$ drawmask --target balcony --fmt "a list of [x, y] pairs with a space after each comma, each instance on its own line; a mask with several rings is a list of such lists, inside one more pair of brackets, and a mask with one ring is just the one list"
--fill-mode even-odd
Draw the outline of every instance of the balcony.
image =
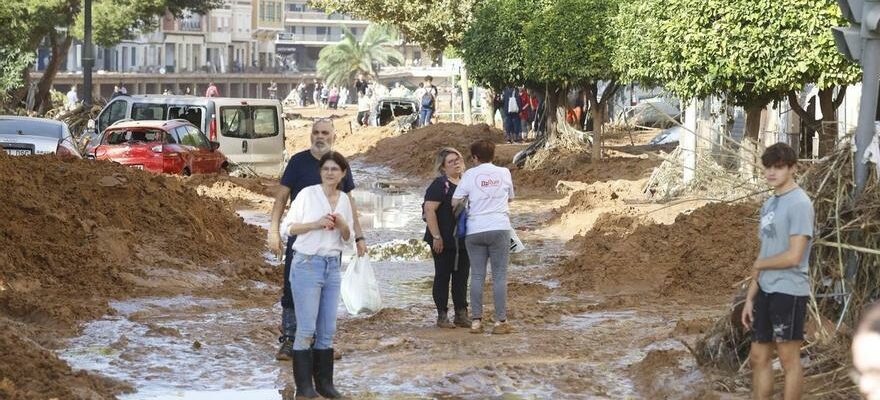
[[321, 12], [294, 12], [288, 11], [285, 15], [285, 22], [290, 24], [307, 25], [330, 26], [346, 25], [347, 26], [365, 26], [369, 24], [369, 21], [363, 20], [354, 20], [349, 16], [341, 14], [328, 14]]
[[298, 34], [287, 32], [282, 32], [278, 34], [277, 41], [278, 43], [289, 44], [303, 44], [307, 45], [309, 44], [320, 45], [336, 43], [342, 39], [341, 36], [336, 36], [329, 34]]

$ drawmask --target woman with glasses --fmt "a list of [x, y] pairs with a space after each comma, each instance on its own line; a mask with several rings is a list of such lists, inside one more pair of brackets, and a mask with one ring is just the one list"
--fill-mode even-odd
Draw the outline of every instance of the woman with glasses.
[[297, 323], [293, 351], [293, 366], [297, 398], [317, 398], [319, 393], [323, 398], [340, 398], [340, 394], [333, 386], [333, 340], [336, 328], [337, 309], [340, 296], [341, 276], [340, 269], [341, 253], [354, 236], [352, 204], [349, 196], [341, 190], [343, 179], [349, 169], [349, 164], [341, 154], [331, 151], [322, 156], [318, 165], [321, 177], [321, 184], [306, 187], [297, 195], [281, 225], [281, 233], [285, 236], [297, 236], [293, 246], [294, 253], [290, 275]]
[[[447, 147], [440, 150], [435, 159], [435, 169], [439, 176], [428, 186], [424, 199], [424, 214], [427, 225], [424, 240], [431, 246], [435, 269], [435, 274], [433, 286], [433, 298], [438, 312], [437, 326], [443, 328], [470, 327], [470, 321], [467, 315], [467, 287], [470, 268], [469, 260], [463, 237], [455, 237], [456, 219], [452, 204], [452, 196], [458, 185], [465, 168], [462, 154], [455, 149]], [[450, 279], [452, 284], [451, 290], [454, 309], [454, 319], [451, 323], [447, 315], [450, 287]]]

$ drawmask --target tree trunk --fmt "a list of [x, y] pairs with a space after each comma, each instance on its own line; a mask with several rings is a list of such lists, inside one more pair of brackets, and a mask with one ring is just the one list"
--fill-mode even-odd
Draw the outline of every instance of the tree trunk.
[[591, 100], [590, 111], [593, 122], [593, 132], [592, 155], [591, 160], [600, 160], [602, 157], [601, 146], [602, 148], [602, 137], [604, 129], [604, 120], [605, 116], [604, 107], [606, 104], [601, 102], [597, 103]]
[[746, 114], [745, 137], [757, 141], [759, 136], [760, 130], [761, 115], [766, 105], [766, 104], [754, 105], [746, 108]]
[[[820, 131], [819, 148], [819, 155], [823, 156], [835, 150], [838, 137], [837, 109], [841, 103], [835, 101], [834, 96], [834, 87], [820, 90], [818, 94], [819, 104], [823, 117]], [[838, 96], [841, 101], [845, 93]]]
[[464, 119], [464, 123], [468, 125], [472, 124], [471, 98], [469, 92], [469, 87], [468, 76], [466, 68], [462, 66], [460, 79], [461, 79], [460, 85], [462, 90], [462, 96]]
[[484, 113], [485, 123], [491, 127], [495, 127], [495, 116], [496, 110], [494, 101], [495, 93], [494, 89], [490, 88], [483, 92], [484, 109], [485, 111]]
[[53, 32], [49, 36], [52, 47], [52, 55], [50, 61], [39, 82], [35, 105], [36, 108], [41, 115], [46, 113], [51, 107], [50, 91], [55, 77], [62, 64], [66, 59], [68, 51], [72, 43], [73, 36], [67, 35], [59, 44], [57, 34]]
[[544, 116], [546, 121], [545, 132], [544, 132], [548, 142], [552, 142], [556, 140], [559, 134], [558, 125], [557, 110], [562, 102], [559, 88], [556, 88], [548, 86], [545, 95]]

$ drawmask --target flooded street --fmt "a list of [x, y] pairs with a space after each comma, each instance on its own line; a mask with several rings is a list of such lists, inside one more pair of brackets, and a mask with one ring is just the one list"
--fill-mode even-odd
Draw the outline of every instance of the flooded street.
[[[533, 233], [548, 216], [537, 200], [521, 200], [512, 217], [528, 249], [512, 257], [508, 306], [515, 333], [507, 336], [471, 335], [467, 329], [441, 330], [433, 326], [436, 315], [431, 297], [433, 263], [419, 241], [425, 228], [421, 216], [421, 188], [388, 182], [382, 171], [358, 165], [354, 176], [364, 177], [354, 194], [373, 255], [373, 266], [381, 287], [385, 309], [373, 316], [349, 316], [340, 302], [336, 347], [344, 356], [336, 365], [336, 382], [341, 391], [355, 398], [521, 399], [532, 398], [576, 399], [644, 397], [645, 393], [673, 394], [671, 398], [700, 398], [709, 392], [683, 341], [673, 337], [679, 319], [710, 317], [718, 307], [691, 307], [685, 312], [674, 303], [654, 305], [625, 301], [618, 306], [608, 297], [562, 291], [554, 280], [547, 277], [548, 267], [568, 254], [559, 240]], [[278, 286], [252, 283], [247, 289], [262, 293], [260, 301], [245, 301], [215, 296], [186, 296], [138, 298], [112, 302], [113, 314], [86, 324], [81, 336], [71, 339], [60, 355], [74, 367], [97, 372], [132, 384], [137, 391], [121, 397], [128, 400], [169, 399], [292, 399], [292, 375], [289, 363], [275, 361], [280, 310], [277, 297]], [[268, 229], [269, 214], [244, 208], [237, 213], [250, 224]], [[491, 322], [491, 290], [487, 290], [486, 317]], [[268, 251], [265, 255], [281, 276], [281, 266]], [[656, 364], [641, 365], [648, 361], [657, 354], [663, 355]]]

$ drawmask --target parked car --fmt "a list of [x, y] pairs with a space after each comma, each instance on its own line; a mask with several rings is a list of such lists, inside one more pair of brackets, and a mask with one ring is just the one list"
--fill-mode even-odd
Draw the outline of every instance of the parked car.
[[82, 158], [66, 123], [50, 119], [15, 116], [0, 116], [0, 146], [7, 154], [14, 155], [55, 154], [61, 158]]
[[403, 116], [416, 115], [416, 120], [419, 110], [419, 104], [414, 98], [404, 97], [384, 97], [378, 100], [378, 125], [383, 126], [387, 125], [392, 122], [396, 118]]
[[286, 163], [283, 115], [280, 100], [259, 99], [180, 96], [149, 95], [127, 96], [123, 95], [113, 98], [99, 114], [96, 123], [96, 136], [119, 120], [128, 119], [137, 120], [164, 120], [183, 119], [190, 122], [206, 134], [209, 140], [219, 142], [221, 151], [228, 157], [230, 163], [239, 165], [259, 175], [274, 176], [280, 175]]
[[184, 175], [207, 173], [223, 173], [228, 169], [228, 163], [223, 153], [219, 150], [220, 144], [209, 140], [198, 128], [186, 120], [177, 119], [169, 121], [148, 120], [144, 121], [122, 121], [107, 128], [87, 158], [112, 161], [125, 165], [153, 172]]

